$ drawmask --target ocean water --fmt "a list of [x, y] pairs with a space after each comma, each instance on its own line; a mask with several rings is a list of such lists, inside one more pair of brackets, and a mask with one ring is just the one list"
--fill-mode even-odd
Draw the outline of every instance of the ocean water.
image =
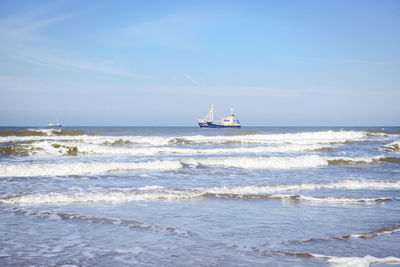
[[363, 128], [295, 128], [253, 127], [238, 129], [202, 129], [191, 127], [65, 127], [61, 133], [41, 128], [0, 128], [0, 266], [7, 266], [228, 266], [359, 266], [400, 264], [400, 128], [387, 127]]

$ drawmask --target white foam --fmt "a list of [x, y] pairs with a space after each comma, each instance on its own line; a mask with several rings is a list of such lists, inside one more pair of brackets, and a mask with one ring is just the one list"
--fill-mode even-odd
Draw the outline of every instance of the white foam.
[[154, 145], [156, 146], [167, 145], [171, 143], [183, 143], [187, 142], [195, 144], [205, 144], [209, 143], [216, 144], [221, 144], [229, 142], [247, 144], [286, 144], [286, 143], [307, 145], [318, 144], [343, 143], [347, 141], [361, 141], [366, 139], [370, 136], [381, 136], [374, 134], [368, 133], [364, 131], [335, 131], [330, 130], [326, 131], [307, 132], [295, 133], [267, 134], [233, 135], [235, 136], [208, 136], [200, 135], [175, 137], [151, 136], [93, 136], [85, 135], [69, 136], [65, 135], [59, 136], [55, 135], [45, 136], [12, 136], [0, 137], [0, 142], [15, 142], [28, 141], [49, 140], [53, 141], [62, 140], [71, 140], [82, 141], [88, 143], [97, 144], [112, 143], [121, 140], [131, 142], [135, 144]]
[[362, 131], [335, 131], [329, 130], [327, 131], [306, 132], [296, 133], [268, 134], [241, 135], [237, 136], [203, 136], [199, 135], [195, 136], [188, 136], [180, 137], [180, 139], [195, 143], [219, 143], [234, 142], [250, 144], [280, 144], [284, 143], [301, 144], [317, 144], [340, 143], [348, 141], [360, 141], [366, 139], [369, 133]]
[[[134, 192], [76, 192], [67, 194], [61, 193], [31, 194], [8, 196], [0, 198], [0, 203], [3, 204], [32, 205], [51, 204], [91, 203], [98, 202], [103, 202], [120, 203], [134, 201], [167, 200], [176, 200], [195, 199], [207, 197], [210, 197], [210, 192], [207, 192], [207, 189], [201, 190], [183, 190], [165, 189], [158, 191], [142, 192], [138, 191]], [[390, 200], [389, 198], [345, 198], [323, 197], [320, 198], [296, 195], [267, 195], [267, 198], [284, 200], [325, 203], [340, 203], [344, 204], [357, 203], [374, 203], [376, 202]], [[246, 195], [228, 195], [232, 198], [242, 198]], [[225, 197], [226, 195], [220, 194], [216, 194], [212, 197]], [[256, 194], [250, 196], [257, 198]]]
[[126, 141], [130, 142], [134, 144], [153, 145], [168, 145], [168, 143], [172, 138], [168, 137], [134, 136], [102, 136], [80, 135], [76, 135], [71, 136], [65, 135], [52, 135], [48, 136], [10, 136], [0, 137], [0, 142], [21, 142], [44, 141], [69, 141], [84, 142], [90, 144], [111, 144], [115, 142], [121, 141]]
[[77, 192], [68, 194], [60, 193], [32, 194], [9, 196], [0, 199], [0, 203], [5, 204], [31, 205], [48, 204], [65, 204], [76, 203], [107, 202], [118, 203], [122, 202], [137, 201], [160, 200], [179, 200], [193, 198], [197, 198], [203, 194], [201, 192], [185, 191], [173, 191], [169, 192], [164, 192], [100, 192], [85, 192], [87, 193]]
[[327, 144], [321, 145], [317, 144], [303, 145], [293, 145], [268, 146], [250, 147], [228, 148], [196, 149], [172, 147], [129, 147], [113, 146], [101, 144], [90, 144], [78, 141], [68, 141], [70, 142], [60, 141], [56, 142], [52, 141], [41, 141], [30, 144], [20, 145], [25, 150], [32, 155], [37, 155], [44, 156], [48, 155], [53, 156], [68, 155], [68, 151], [70, 148], [77, 147], [78, 155], [89, 156], [94, 156], [103, 155], [107, 156], [112, 155], [152, 156], [155, 155], [207, 155], [230, 154], [244, 154], [248, 153], [252, 154], [279, 153], [287, 153], [310, 152], [317, 150], [331, 148], [332, 146]]
[[138, 190], [145, 191], [156, 190], [160, 190], [164, 189], [164, 187], [155, 185], [151, 186], [147, 186], [138, 188]]
[[393, 227], [389, 227], [381, 229], [377, 230], [379, 231], [374, 231], [369, 233], [359, 234], [352, 234], [345, 237], [352, 238], [369, 238], [384, 235], [389, 235], [395, 233], [400, 232], [400, 228], [399, 226], [395, 226]]
[[27, 129], [27, 131], [38, 132], [44, 133], [48, 135], [49, 136], [50, 136], [55, 132], [59, 132], [60, 129], [35, 129], [29, 128], [31, 129]]
[[89, 175], [104, 174], [118, 172], [141, 171], [168, 171], [180, 169], [182, 166], [179, 161], [151, 161], [147, 162], [104, 162], [82, 163], [45, 164], [0, 164], [0, 177], [17, 177], [40, 176], [53, 176], [76, 175]]
[[222, 167], [227, 168], [231, 167], [247, 169], [293, 169], [314, 168], [327, 166], [330, 162], [335, 161], [342, 160], [349, 163], [357, 163], [355, 164], [363, 163], [367, 164], [379, 161], [384, 156], [368, 157], [359, 157], [355, 158], [347, 157], [325, 157], [317, 155], [305, 155], [307, 156], [287, 157], [226, 157], [194, 158], [181, 159], [181, 163], [192, 166], [213, 167]]
[[308, 202], [325, 203], [341, 203], [345, 204], [358, 203], [373, 203], [387, 201], [391, 199], [389, 198], [347, 198], [325, 197], [314, 197], [299, 195], [272, 195], [269, 197], [273, 198], [282, 199], [284, 200], [287, 199], [291, 200]]
[[134, 247], [130, 249], [117, 249], [113, 250], [117, 253], [122, 254], [132, 254], [137, 255], [146, 251], [143, 248], [139, 247]]
[[135, 201], [162, 200], [174, 200], [195, 199], [207, 197], [226, 197], [239, 198], [245, 196], [275, 198], [284, 200], [289, 199], [312, 202], [345, 203], [369, 203], [390, 200], [390, 198], [357, 198], [313, 197], [294, 195], [279, 195], [275, 193], [306, 190], [331, 189], [335, 189], [339, 188], [344, 189], [400, 189], [400, 181], [380, 181], [354, 180], [343, 180], [337, 182], [314, 184], [305, 184], [250, 186], [216, 187], [210, 188], [174, 189], [170, 189], [160, 186], [155, 185], [136, 188], [115, 188], [110, 192], [86, 192], [56, 193], [56, 192], [32, 194], [6, 195], [0, 196], [0, 204], [7, 204], [29, 205], [52, 204], [64, 204], [84, 202], [114, 202], [112, 203]]
[[382, 180], [384, 181], [374, 180], [340, 180], [340, 181], [324, 183], [308, 183], [298, 184], [276, 185], [260, 185], [242, 186], [220, 187], [216, 187], [207, 189], [207, 193], [220, 194], [236, 194], [240, 195], [263, 194], [271, 194], [283, 192], [311, 191], [315, 190], [328, 189], [338, 189], [359, 190], [372, 189], [376, 190], [395, 189], [400, 189], [400, 181]]
[[218, 167], [232, 167], [248, 169], [281, 169], [304, 168], [311, 168], [324, 166], [328, 165], [327, 160], [322, 157], [315, 155], [310, 156], [288, 157], [231, 157], [221, 158], [187, 159], [183, 159], [180, 161], [184, 164], [195, 166]]
[[338, 267], [367, 267], [376, 264], [384, 263], [385, 264], [399, 264], [400, 262], [400, 258], [391, 256], [383, 258], [379, 258], [368, 255], [363, 257], [345, 257], [327, 256], [315, 254], [311, 254], [313, 257], [325, 259], [333, 266]]
[[349, 161], [370, 163], [379, 160], [380, 157], [358, 158], [336, 157], [332, 158], [315, 155], [307, 155], [309, 156], [286, 157], [221, 157], [199, 158], [186, 158], [179, 160], [153, 161], [143, 162], [104, 162], [82, 163], [41, 164], [0, 164], [0, 177], [17, 177], [40, 176], [86, 175], [107, 174], [107, 173], [137, 171], [165, 171], [176, 170], [182, 168], [182, 164], [186, 166], [195, 166], [232, 168], [230, 167], [249, 169], [294, 169], [323, 167], [328, 165], [330, 160], [339, 160], [341, 159]]

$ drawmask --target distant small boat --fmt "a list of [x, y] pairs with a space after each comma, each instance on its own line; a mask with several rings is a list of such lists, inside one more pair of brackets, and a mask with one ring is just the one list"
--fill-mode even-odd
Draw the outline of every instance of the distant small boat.
[[56, 123], [52, 123], [49, 121], [48, 127], [57, 128], [62, 127], [62, 126], [58, 121], [58, 119]]
[[211, 109], [206, 116], [206, 118], [198, 121], [200, 128], [240, 128], [241, 126], [239, 120], [234, 120], [233, 108], [232, 110], [231, 108], [231, 114], [225, 118], [219, 121], [214, 121], [214, 117], [215, 111], [212, 104]]

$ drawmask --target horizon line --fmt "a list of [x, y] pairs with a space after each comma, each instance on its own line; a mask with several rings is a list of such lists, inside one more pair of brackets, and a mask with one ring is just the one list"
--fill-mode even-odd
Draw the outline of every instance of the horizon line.
[[[400, 125], [253, 125], [243, 126], [243, 124], [241, 128], [254, 127], [400, 127]], [[62, 125], [62, 127], [60, 128], [67, 127], [184, 127], [199, 128], [199, 126], [197, 125]], [[14, 127], [41, 127], [50, 128], [49, 126], [43, 125], [0, 125], [1, 128]]]

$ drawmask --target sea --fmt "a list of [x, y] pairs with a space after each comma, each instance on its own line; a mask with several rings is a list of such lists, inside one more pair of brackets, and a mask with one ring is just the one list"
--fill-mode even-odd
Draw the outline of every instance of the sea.
[[0, 266], [371, 266], [400, 265], [400, 127], [244, 127], [240, 129], [202, 129], [194, 127], [63, 127], [62, 131], [41, 127], [0, 127]]

